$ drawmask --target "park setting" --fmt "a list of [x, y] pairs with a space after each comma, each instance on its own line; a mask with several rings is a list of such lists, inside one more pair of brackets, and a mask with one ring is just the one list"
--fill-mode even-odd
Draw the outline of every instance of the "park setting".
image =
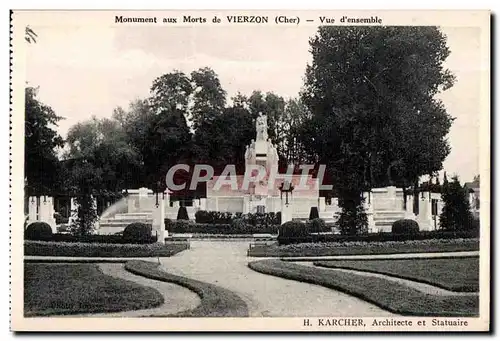
[[[277, 317], [374, 316], [479, 317], [480, 267], [480, 241], [490, 228], [480, 223], [480, 204], [478, 72], [479, 57], [462, 38], [479, 39], [474, 29], [427, 26], [320, 26], [297, 32], [280, 27], [257, 42], [257, 35], [242, 41], [241, 36], [252, 29], [240, 27], [231, 32], [204, 30], [197, 27], [140, 28], [113, 27], [94, 42], [92, 31], [70, 30], [56, 38], [48, 28], [33, 26], [25, 29], [28, 68], [25, 95], [24, 222], [24, 317]], [[101, 54], [88, 49], [93, 43], [108, 47]], [[214, 46], [225, 42], [235, 48], [221, 52]], [[207, 42], [213, 37], [220, 37], [214, 45]], [[76, 57], [72, 64], [59, 61]], [[465, 58], [470, 68], [462, 71]]]

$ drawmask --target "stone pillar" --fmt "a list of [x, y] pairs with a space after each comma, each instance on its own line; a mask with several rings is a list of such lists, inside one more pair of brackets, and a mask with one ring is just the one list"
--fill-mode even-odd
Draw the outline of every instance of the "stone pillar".
[[44, 196], [40, 197], [40, 203], [39, 210], [38, 221], [44, 222], [50, 225], [52, 229], [53, 233], [57, 232], [55, 219], [54, 218], [53, 198], [48, 196]]
[[246, 214], [250, 213], [250, 199], [249, 195], [244, 195], [243, 198], [243, 214]]
[[152, 225], [153, 233], [157, 233], [159, 243], [165, 243], [165, 237], [168, 236], [168, 231], [165, 230], [165, 201], [161, 196], [158, 201], [158, 208], [155, 204], [153, 207], [153, 221]]
[[218, 199], [220, 198], [216, 197], [215, 198], [215, 211], [219, 211], [219, 204]]
[[30, 196], [29, 198], [28, 205], [28, 221], [27, 223], [28, 225], [33, 222], [38, 221], [38, 209], [37, 200], [38, 198], [34, 196]]
[[200, 201], [200, 210], [202, 210], [206, 211], [207, 209], [207, 199], [205, 198], [201, 198]]
[[326, 209], [326, 204], [325, 197], [319, 197], [319, 203], [318, 208], [319, 212], [324, 212]]
[[420, 194], [418, 199], [419, 201], [419, 213], [417, 217], [417, 221], [420, 227], [420, 230], [426, 231], [434, 229], [434, 223], [432, 217], [432, 203], [430, 199], [430, 192], [425, 192]]
[[281, 202], [281, 222], [282, 224], [288, 221], [291, 221], [293, 217], [293, 206], [291, 202], [290, 201], [288, 205], [285, 204], [285, 199], [282, 199]]
[[407, 195], [407, 200], [405, 214], [405, 219], [409, 219], [416, 220], [417, 218], [415, 214], [413, 213], [414, 197], [413, 195]]
[[371, 203], [368, 203], [367, 198], [368, 197], [365, 197], [366, 199], [364, 203], [363, 204], [367, 218], [368, 228], [368, 233], [374, 233], [378, 232], [376, 229], [374, 217], [373, 207]]

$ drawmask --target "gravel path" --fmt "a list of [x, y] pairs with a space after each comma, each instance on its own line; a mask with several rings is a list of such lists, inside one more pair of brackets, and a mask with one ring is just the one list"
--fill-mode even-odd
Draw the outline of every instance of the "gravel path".
[[371, 304], [343, 293], [320, 286], [279, 278], [258, 273], [248, 268], [247, 264], [254, 259], [246, 256], [248, 242], [191, 241], [191, 249], [171, 257], [161, 258], [162, 268], [168, 272], [221, 286], [235, 292], [247, 303], [252, 317], [332, 316], [393, 316], [395, 315]]
[[[138, 310], [112, 313], [87, 314], [78, 316], [101, 317], [135, 317], [148, 316], [154, 314], [173, 314], [181, 311], [193, 309], [200, 304], [200, 299], [197, 294], [181, 286], [175, 284], [152, 280], [132, 274], [124, 269], [123, 264], [109, 263], [98, 265], [104, 274], [126, 280], [132, 281], [141, 285], [153, 288], [160, 292], [164, 297], [165, 303], [156, 308]], [[69, 317], [76, 317], [74, 314]]]
[[[382, 274], [368, 271], [360, 271], [349, 269], [323, 267], [318, 268], [334, 271], [350, 273], [362, 276], [376, 278], [380, 278], [407, 286], [414, 289], [424, 293], [432, 295], [453, 296], [474, 296], [478, 294], [474, 292], [457, 292], [451, 291], [438, 287], [428, 284], [405, 279], [399, 278], [399, 277]], [[312, 262], [294, 262], [298, 264], [307, 266], [316, 267]]]

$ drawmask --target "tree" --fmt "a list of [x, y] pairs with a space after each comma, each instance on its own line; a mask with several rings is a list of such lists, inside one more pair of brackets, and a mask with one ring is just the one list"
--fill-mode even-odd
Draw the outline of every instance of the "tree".
[[192, 99], [193, 103], [191, 111], [191, 117], [193, 124], [193, 129], [196, 130], [203, 124], [213, 122], [218, 116], [222, 114], [226, 103], [226, 92], [222, 87], [216, 73], [212, 69], [205, 67], [191, 73], [191, 79], [193, 90], [194, 88]]
[[447, 182], [444, 184], [441, 196], [444, 204], [442, 212], [439, 218], [441, 228], [447, 230], [459, 230], [470, 229], [473, 225], [473, 218], [470, 209], [470, 204], [468, 198], [468, 190], [460, 184], [458, 177], [453, 177], [451, 182]]
[[162, 75], [154, 80], [150, 90], [151, 94], [149, 101], [153, 113], [156, 114], [167, 111], [168, 112], [172, 112], [175, 110], [180, 110], [185, 113], [188, 113], [190, 97], [193, 91], [192, 85], [190, 79], [182, 72], [175, 70], [174, 72]]
[[[301, 96], [312, 116], [302, 124], [301, 144], [320, 162], [324, 162], [335, 179], [338, 189], [352, 199], [365, 188], [398, 185], [404, 188], [417, 182], [421, 175], [432, 174], [442, 168], [442, 163], [450, 150], [446, 137], [453, 119], [449, 116], [441, 102], [434, 97], [437, 93], [452, 86], [455, 77], [441, 65], [450, 53], [446, 43], [446, 38], [436, 27], [320, 27], [316, 35], [310, 41], [313, 63], [307, 66], [305, 83]], [[360, 205], [349, 205], [353, 209]], [[341, 198], [340, 204], [347, 202]]]
[[54, 113], [53, 109], [39, 101], [37, 98], [38, 88], [28, 87], [25, 91], [25, 175], [27, 184], [26, 191], [27, 195], [40, 195], [47, 194], [56, 187], [59, 180], [58, 173], [58, 166], [57, 149], [63, 146], [63, 139], [54, 129], [62, 118]]

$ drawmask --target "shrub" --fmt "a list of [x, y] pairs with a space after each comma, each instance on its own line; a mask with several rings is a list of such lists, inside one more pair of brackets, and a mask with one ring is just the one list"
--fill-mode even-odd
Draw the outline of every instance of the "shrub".
[[29, 225], [28, 226], [25, 231], [25, 239], [30, 240], [49, 240], [52, 236], [52, 229], [49, 224], [48, 224], [44, 222], [34, 222]]
[[319, 218], [319, 214], [318, 209], [317, 207], [311, 207], [310, 210], [309, 220], [317, 219]]
[[139, 243], [144, 241], [151, 240], [152, 234], [152, 226], [147, 224], [141, 223], [131, 223], [124, 229], [122, 237], [124, 241], [135, 243]]
[[308, 237], [309, 235], [309, 229], [308, 229], [306, 224], [300, 221], [289, 221], [284, 223], [284, 224], [280, 226], [278, 236], [278, 242], [280, 239], [287, 238], [299, 238]]
[[168, 257], [189, 248], [189, 243], [184, 242], [180, 242], [165, 244], [156, 243], [139, 245], [135, 244], [110, 244], [88, 243], [75, 243], [36, 241], [24, 241], [24, 254], [28, 256], [45, 256], [90, 257]]
[[177, 220], [189, 220], [189, 218], [186, 207], [179, 207], [177, 218]]
[[282, 212], [280, 211], [276, 213], [276, 223], [279, 225], [281, 225], [282, 219]]
[[231, 223], [231, 230], [234, 231], [246, 231], [247, 229], [247, 225], [244, 219], [242, 218], [235, 218]]
[[441, 228], [447, 230], [464, 230], [474, 228], [472, 222], [472, 215], [466, 189], [461, 185], [457, 177], [454, 177], [451, 183], [446, 182], [443, 185], [443, 190], [441, 195], [444, 205], [439, 218]]
[[331, 227], [327, 227], [327, 226], [324, 220], [320, 218], [316, 218], [311, 220], [308, 222], [309, 227], [308, 229], [312, 232], [324, 232], [331, 231]]
[[195, 212], [195, 219], [196, 223], [213, 223], [213, 216], [210, 212], [202, 210]]
[[261, 225], [255, 226], [247, 224], [242, 217], [238, 219], [234, 219], [231, 224], [202, 224], [185, 221], [175, 221], [171, 223], [169, 232], [174, 233], [187, 233], [210, 234], [222, 234], [226, 235], [245, 234], [266, 233], [273, 234], [277, 234], [278, 230], [278, 225]]
[[419, 226], [417, 222], [413, 220], [409, 219], [403, 219], [395, 221], [392, 225], [392, 232], [393, 234], [404, 235], [411, 235], [418, 234], [419, 230]]

